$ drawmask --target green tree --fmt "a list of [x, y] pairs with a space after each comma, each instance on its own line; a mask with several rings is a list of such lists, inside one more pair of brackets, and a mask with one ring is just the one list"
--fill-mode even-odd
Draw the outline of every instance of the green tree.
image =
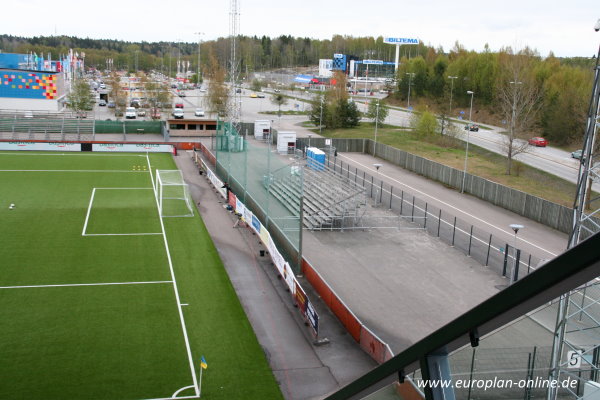
[[544, 85], [544, 105], [541, 119], [544, 136], [554, 143], [563, 145], [571, 143], [581, 143], [586, 124], [589, 96], [592, 81], [591, 70], [561, 66], [556, 73], [552, 74], [546, 81]]
[[271, 98], [271, 102], [276, 105], [278, 106], [278, 115], [280, 118], [281, 114], [281, 106], [287, 104], [287, 98], [283, 95], [280, 93], [275, 93]]
[[262, 84], [260, 80], [256, 79], [255, 78], [252, 82], [251, 86], [251, 90], [257, 92], [262, 90]]
[[373, 125], [377, 121], [378, 124], [382, 124], [388, 116], [389, 112], [389, 108], [386, 103], [379, 100], [371, 100], [369, 103], [367, 112], [365, 116], [373, 121]]
[[438, 121], [435, 115], [427, 111], [420, 113], [413, 113], [411, 117], [410, 124], [416, 133], [420, 136], [432, 136], [441, 130], [439, 126]]
[[69, 107], [76, 112], [79, 116], [83, 116], [85, 112], [93, 109], [94, 100], [91, 93], [91, 89], [89, 84], [85, 79], [79, 78], [74, 81], [71, 88], [71, 91], [68, 96]]

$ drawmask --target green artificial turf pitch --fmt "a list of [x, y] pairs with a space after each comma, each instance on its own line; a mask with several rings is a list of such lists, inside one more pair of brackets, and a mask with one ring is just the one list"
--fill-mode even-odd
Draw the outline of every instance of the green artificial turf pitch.
[[179, 397], [195, 398], [194, 377], [198, 375], [201, 355], [209, 364], [202, 377], [202, 399], [281, 399], [281, 393], [211, 240], [196, 210], [193, 217], [160, 219], [152, 183], [156, 169], [177, 169], [170, 154], [112, 154], [0, 152], [0, 357], [0, 399], [152, 399], [169, 398], [179, 390]]

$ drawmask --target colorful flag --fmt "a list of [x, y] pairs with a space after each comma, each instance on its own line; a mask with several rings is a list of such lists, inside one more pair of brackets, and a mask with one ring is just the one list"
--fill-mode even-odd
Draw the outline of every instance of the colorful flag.
[[201, 355], [201, 359], [200, 364], [201, 368], [206, 369], [207, 369], [207, 363], [203, 355], [202, 357]]

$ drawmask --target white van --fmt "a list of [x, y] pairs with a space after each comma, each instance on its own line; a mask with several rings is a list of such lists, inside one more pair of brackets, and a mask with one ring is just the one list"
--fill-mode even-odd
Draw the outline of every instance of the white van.
[[136, 109], [133, 107], [127, 107], [126, 110], [125, 115], [126, 119], [135, 119], [137, 115]]

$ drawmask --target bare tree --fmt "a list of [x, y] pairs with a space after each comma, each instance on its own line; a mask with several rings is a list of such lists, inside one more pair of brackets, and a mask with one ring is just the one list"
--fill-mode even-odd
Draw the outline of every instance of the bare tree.
[[514, 157], [528, 150], [528, 142], [522, 139], [527, 131], [532, 128], [537, 119], [542, 103], [542, 92], [534, 77], [532, 65], [535, 56], [530, 49], [526, 48], [515, 54], [510, 49], [502, 55], [498, 86], [498, 101], [504, 120], [509, 121], [509, 130], [503, 139], [502, 148], [507, 157], [506, 174], [511, 175], [512, 163]]
[[226, 116], [227, 112], [227, 106], [229, 99], [228, 89], [225, 83], [226, 71], [219, 63], [212, 50], [209, 55], [209, 60], [210, 70], [208, 75], [209, 77], [207, 102], [210, 111], [215, 112], [222, 117]]

